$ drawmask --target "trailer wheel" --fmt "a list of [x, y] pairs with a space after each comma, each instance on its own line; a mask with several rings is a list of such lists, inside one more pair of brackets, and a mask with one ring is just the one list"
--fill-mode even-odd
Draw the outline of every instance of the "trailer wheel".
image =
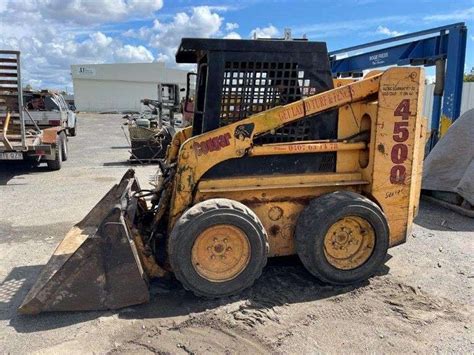
[[53, 160], [48, 160], [47, 163], [49, 169], [52, 170], [60, 170], [62, 165], [62, 140], [59, 134], [56, 137], [56, 142], [54, 150], [55, 152], [55, 159]]
[[227, 199], [218, 198], [205, 201], [197, 204], [184, 213], [175, 225], [168, 242], [168, 253], [171, 266], [177, 279], [183, 284], [184, 288], [193, 292], [198, 296], [213, 298], [236, 294], [251, 286], [261, 274], [267, 260], [269, 246], [265, 230], [258, 218], [253, 211], [241, 203]]
[[59, 134], [61, 141], [62, 153], [62, 161], [66, 161], [68, 158], [68, 145], [66, 133], [64, 131]]
[[324, 282], [335, 284], [350, 284], [359, 282], [370, 277], [378, 270], [385, 260], [389, 243], [389, 228], [384, 214], [377, 205], [363, 196], [352, 192], [340, 191], [324, 195], [310, 202], [300, 215], [295, 229], [296, 249], [301, 260], [309, 272]]

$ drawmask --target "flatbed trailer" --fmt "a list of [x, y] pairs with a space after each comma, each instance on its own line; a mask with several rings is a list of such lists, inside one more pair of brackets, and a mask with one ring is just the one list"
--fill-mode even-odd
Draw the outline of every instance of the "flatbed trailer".
[[21, 86], [21, 72], [20, 51], [14, 51], [0, 50], [0, 161], [9, 160], [24, 160], [35, 164], [45, 161], [51, 170], [60, 170], [63, 161], [67, 159], [67, 140], [65, 128], [61, 126], [49, 127], [40, 127], [23, 106], [23, 94]]

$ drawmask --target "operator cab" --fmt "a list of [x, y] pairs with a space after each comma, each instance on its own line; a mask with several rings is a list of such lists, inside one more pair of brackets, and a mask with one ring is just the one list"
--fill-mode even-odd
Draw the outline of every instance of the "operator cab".
[[[195, 106], [193, 120], [193, 136], [198, 135], [241, 120], [259, 112], [290, 103], [312, 95], [332, 89], [333, 84], [326, 43], [303, 40], [243, 40], [183, 38], [176, 54], [176, 63], [184, 63], [197, 64], [197, 73], [188, 73], [188, 88], [191, 81], [191, 76], [195, 75]], [[242, 159], [225, 161], [208, 172], [206, 177], [221, 176], [239, 171], [256, 174], [287, 172], [290, 166], [293, 173], [335, 171], [336, 154], [332, 152], [300, 155], [277, 155], [266, 157], [246, 157]], [[320, 114], [317, 120], [312, 115], [256, 138], [255, 144], [262, 144], [329, 139], [337, 139], [338, 109]]]

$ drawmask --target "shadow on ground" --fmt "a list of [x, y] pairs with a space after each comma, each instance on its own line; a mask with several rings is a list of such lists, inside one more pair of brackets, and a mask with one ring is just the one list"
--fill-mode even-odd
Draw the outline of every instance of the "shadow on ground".
[[[38, 166], [32, 166], [32, 163], [25, 161], [2, 161], [0, 164], [0, 186], [7, 185], [8, 182], [17, 176], [22, 175], [47, 172], [50, 171], [45, 163]], [[8, 184], [10, 185], [25, 185], [24, 183], [18, 182], [13, 183]]]
[[103, 163], [102, 166], [107, 167], [124, 166], [130, 166], [130, 162], [126, 160], [125, 161], [107, 162]]
[[414, 222], [422, 227], [433, 230], [446, 231], [469, 231], [474, 232], [474, 219], [460, 214], [425, 200], [420, 200], [420, 208], [417, 216]]
[[23, 266], [14, 268], [3, 281], [0, 285], [0, 320], [10, 319], [12, 316], [15, 317], [15, 312], [17, 308], [21, 303], [23, 299], [26, 295], [30, 287], [33, 285], [34, 281], [43, 267], [43, 265], [34, 265], [30, 266]]
[[[314, 301], [346, 293], [368, 284], [368, 281], [355, 285], [341, 287], [324, 284], [320, 282], [307, 272], [297, 257], [271, 258], [263, 274], [253, 286], [239, 295], [213, 300], [199, 298], [184, 290], [177, 280], [161, 280], [153, 282], [150, 288], [151, 299], [149, 303], [141, 305], [128, 307], [114, 312], [119, 318], [127, 319], [165, 318], [186, 315], [216, 308], [231, 303], [243, 300], [251, 304], [252, 308], [261, 309], [287, 304]], [[59, 328], [78, 323], [89, 321], [100, 317], [106, 314], [110, 315], [110, 311], [72, 312], [62, 312], [47, 313], [31, 316], [17, 314], [16, 310], [37, 276], [40, 266], [15, 268], [5, 281], [4, 285], [20, 278], [26, 281], [17, 291], [5, 289], [10, 300], [8, 306], [2, 312], [3, 319], [10, 319], [10, 326], [20, 333], [27, 333]], [[377, 274], [382, 275], [388, 274], [389, 268], [385, 265]]]
[[[297, 257], [271, 258], [262, 275], [251, 288], [244, 291], [240, 295], [213, 300], [199, 298], [184, 290], [176, 280], [159, 280], [152, 283], [150, 289], [151, 299], [149, 303], [117, 310], [112, 313], [123, 319], [144, 319], [148, 318], [159, 319], [186, 315], [214, 309], [224, 305], [244, 300], [253, 309], [265, 309], [286, 304], [294, 304], [320, 300], [347, 293], [369, 284], [370, 280], [359, 284], [348, 286], [332, 286], [320, 282], [307, 272]], [[10, 319], [9, 323], [17, 332], [26, 333], [59, 328], [96, 319], [105, 315], [111, 315], [110, 311], [77, 312], [63, 313], [59, 312], [42, 314], [35, 316], [28, 316], [16, 314], [16, 309], [32, 286], [42, 266], [38, 265], [14, 268], [0, 287], [0, 319]], [[422, 202], [420, 211], [416, 221], [420, 225], [432, 228], [434, 224], [439, 223], [444, 219], [449, 218], [448, 226], [452, 225], [460, 230], [467, 230], [473, 225], [470, 219], [455, 214], [449, 217], [444, 214], [445, 210], [438, 208], [432, 208], [429, 203]], [[378, 276], [388, 274], [389, 269], [386, 265], [379, 270]]]
[[17, 309], [35, 282], [44, 265], [34, 265], [32, 266], [15, 267], [0, 285], [0, 320], [6, 320], [10, 319], [10, 326], [14, 327], [19, 333], [27, 333], [50, 329], [55, 329], [64, 327], [73, 324], [80, 323], [100, 317], [105, 312], [95, 312], [47, 313], [34, 316], [28, 316], [17, 313]]

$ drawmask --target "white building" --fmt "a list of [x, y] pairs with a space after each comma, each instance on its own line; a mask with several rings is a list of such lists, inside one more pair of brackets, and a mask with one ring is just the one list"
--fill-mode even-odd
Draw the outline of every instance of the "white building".
[[140, 100], [144, 98], [157, 99], [157, 83], [172, 83], [179, 84], [181, 89], [186, 87], [186, 71], [177, 69], [166, 68], [164, 62], [155, 62], [153, 63], [136, 63], [102, 64], [71, 65], [71, 70], [73, 82], [75, 104], [77, 111], [90, 111], [94, 112], [107, 111], [118, 111], [133, 110], [140, 111], [142, 107]]

